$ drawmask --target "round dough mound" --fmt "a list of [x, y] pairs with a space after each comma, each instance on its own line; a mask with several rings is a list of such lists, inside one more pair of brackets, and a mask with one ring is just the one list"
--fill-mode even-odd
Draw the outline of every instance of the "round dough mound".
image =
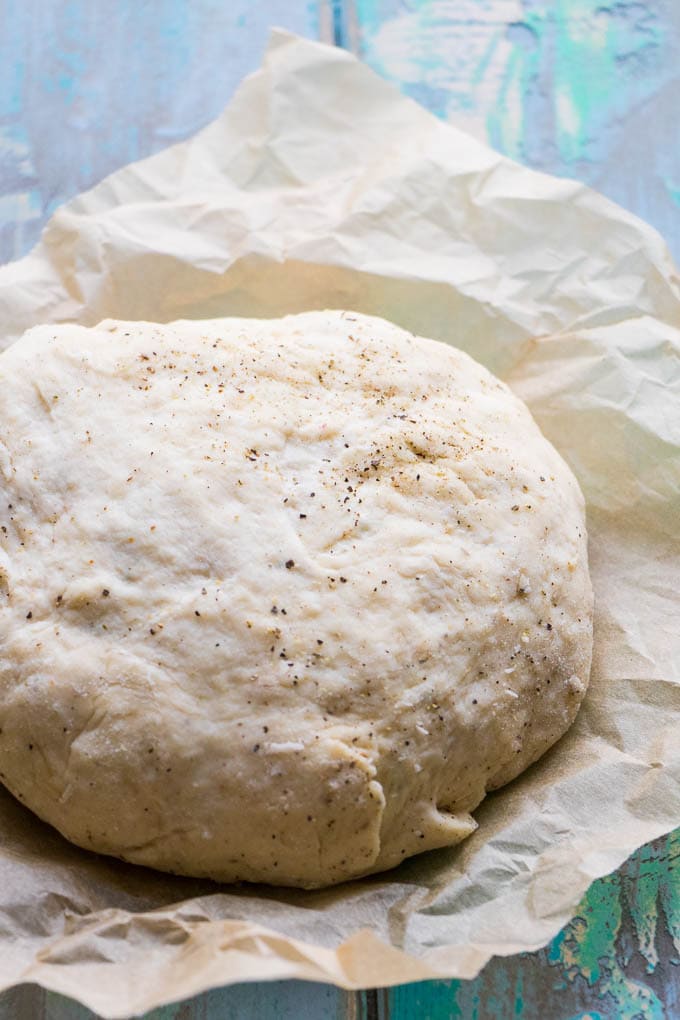
[[342, 312], [313, 312], [274, 321], [233, 319], [158, 325], [107, 321], [98, 327], [38, 327], [0, 357], [1, 470], [3, 491], [0, 618], [0, 772], [7, 789], [72, 841], [87, 848], [171, 872], [314, 888], [389, 868], [419, 851], [455, 844], [476, 828], [470, 813], [489, 791], [508, 782], [542, 754], [572, 723], [587, 686], [592, 644], [592, 596], [587, 566], [583, 499], [573, 475], [512, 392], [468, 356], [439, 342], [418, 338], [380, 319]]

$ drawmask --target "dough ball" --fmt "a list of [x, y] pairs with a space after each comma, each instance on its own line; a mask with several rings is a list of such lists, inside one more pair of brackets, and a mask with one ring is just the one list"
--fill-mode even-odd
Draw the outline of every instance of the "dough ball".
[[2, 527], [0, 561], [0, 771], [5, 787], [42, 818], [84, 848], [176, 873], [307, 887], [323, 886], [392, 867], [413, 853], [457, 843], [476, 828], [471, 814], [487, 793], [517, 776], [559, 738], [573, 721], [586, 689], [592, 645], [592, 596], [588, 573], [583, 499], [572, 473], [510, 390], [464, 353], [376, 318], [330, 310], [270, 321], [231, 319], [158, 325], [107, 321], [96, 327], [38, 327], [0, 357]]

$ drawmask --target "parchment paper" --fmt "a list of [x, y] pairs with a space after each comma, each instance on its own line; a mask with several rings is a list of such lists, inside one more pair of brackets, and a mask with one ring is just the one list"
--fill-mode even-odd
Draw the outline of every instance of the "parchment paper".
[[107, 1017], [121, 1017], [228, 982], [297, 976], [354, 988], [443, 976], [473, 977], [491, 956], [539, 948], [567, 921], [590, 882], [618, 866], [633, 849], [680, 823], [680, 280], [659, 236], [637, 219], [579, 184], [544, 176], [513, 164], [404, 99], [346, 53], [276, 32], [261, 70], [247, 80], [221, 117], [193, 139], [118, 172], [56, 213], [32, 255], [0, 270], [0, 320], [4, 345], [38, 322], [76, 321], [93, 325], [106, 316], [158, 320], [225, 315], [273, 316], [311, 308], [340, 307], [382, 315], [413, 331], [461, 346], [511, 383], [574, 469], [587, 496], [596, 605], [596, 652], [590, 691], [574, 729], [535, 767], [478, 809], [479, 831], [460, 848], [415, 858], [391, 873], [327, 891], [308, 893], [227, 887], [172, 878], [89, 854], [70, 846], [6, 795], [0, 796], [0, 987], [29, 980], [71, 995]]

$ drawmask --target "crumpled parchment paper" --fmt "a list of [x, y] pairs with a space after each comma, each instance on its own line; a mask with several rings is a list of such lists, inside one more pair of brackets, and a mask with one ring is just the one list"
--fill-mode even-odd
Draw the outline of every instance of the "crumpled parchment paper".
[[510, 383], [576, 472], [588, 501], [591, 564], [596, 596], [596, 645], [591, 687], [576, 726], [542, 761], [476, 811], [480, 829], [460, 847], [411, 859], [394, 872], [320, 892], [224, 887], [166, 876], [87, 853], [69, 845], [4, 793], [0, 798], [0, 988], [28, 980], [75, 997], [106, 1017], [123, 1017], [222, 983], [298, 976], [355, 989], [441, 976], [472, 978], [491, 956], [539, 948], [565, 923], [591, 881], [617, 867], [637, 847], [680, 823], [680, 280], [660, 236], [631, 215], [579, 184], [539, 174], [514, 164], [405, 99], [346, 53], [276, 31], [260, 71], [248, 78], [221, 117], [191, 140], [122, 170], [56, 212], [33, 254], [0, 270], [0, 333], [3, 347], [36, 323], [74, 321], [92, 325], [106, 317], [156, 320], [240, 315], [268, 317], [312, 308], [339, 307], [381, 315], [412, 331], [460, 346]]

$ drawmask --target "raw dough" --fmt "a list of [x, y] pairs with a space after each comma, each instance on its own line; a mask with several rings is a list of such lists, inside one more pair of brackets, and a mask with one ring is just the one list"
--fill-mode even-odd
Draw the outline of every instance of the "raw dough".
[[312, 312], [275, 321], [243, 320], [38, 327], [0, 357], [2, 528], [0, 620], [0, 772], [7, 789], [76, 844], [134, 862], [189, 875], [315, 887], [389, 868], [418, 851], [455, 844], [476, 828], [470, 814], [488, 791], [507, 783], [550, 747], [572, 723], [586, 689], [592, 645], [592, 595], [588, 574], [583, 499], [571, 472], [509, 389], [463, 353], [375, 318], [340, 312]]

